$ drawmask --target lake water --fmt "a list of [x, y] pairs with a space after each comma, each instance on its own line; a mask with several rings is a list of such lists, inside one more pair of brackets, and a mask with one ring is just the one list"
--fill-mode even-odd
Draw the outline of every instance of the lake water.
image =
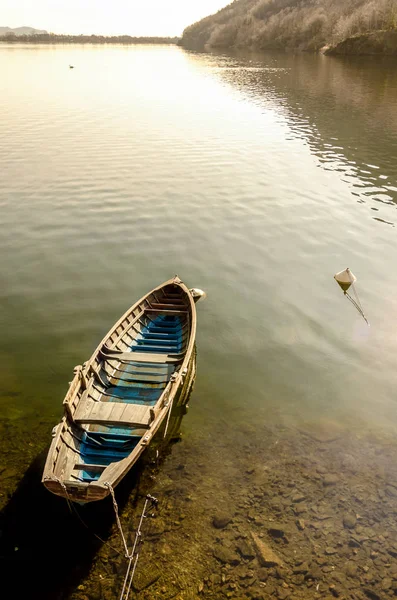
[[[6, 467], [19, 465], [21, 477], [29, 464], [49, 443], [51, 428], [61, 416], [61, 404], [74, 365], [82, 363], [117, 318], [144, 293], [177, 273], [190, 287], [204, 288], [209, 298], [198, 306], [198, 378], [182, 430], [187, 443], [176, 446], [160, 473], [172, 472], [172, 461], [193, 460], [199, 454], [206, 469], [207, 507], [218, 505], [214, 494], [229, 481], [232, 458], [244, 453], [242, 441], [255, 438], [259, 444], [267, 426], [287, 432], [331, 427], [341, 438], [392, 440], [397, 432], [397, 339], [394, 320], [397, 315], [396, 243], [397, 201], [397, 73], [394, 63], [386, 60], [341, 59], [319, 56], [214, 55], [189, 53], [178, 47], [32, 46], [0, 46], [0, 207], [1, 213], [0, 314], [0, 417], [9, 440], [25, 440], [2, 458]], [[358, 290], [370, 328], [344, 297], [332, 275], [348, 266], [356, 273]]]

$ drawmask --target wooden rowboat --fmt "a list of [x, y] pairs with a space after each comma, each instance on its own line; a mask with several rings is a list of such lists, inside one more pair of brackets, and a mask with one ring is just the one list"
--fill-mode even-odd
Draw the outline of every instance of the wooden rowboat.
[[132, 467], [163, 423], [165, 436], [173, 407], [182, 406], [187, 400], [194, 380], [196, 367], [195, 360], [196, 311], [195, 302], [202, 296], [200, 290], [189, 290], [179, 278], [175, 277], [150, 292], [130, 308], [106, 335], [87, 362], [75, 368], [75, 373], [63, 403], [65, 412], [63, 419], [53, 430], [53, 438], [46, 461], [42, 480], [47, 489], [58, 495], [80, 503], [104, 499]]

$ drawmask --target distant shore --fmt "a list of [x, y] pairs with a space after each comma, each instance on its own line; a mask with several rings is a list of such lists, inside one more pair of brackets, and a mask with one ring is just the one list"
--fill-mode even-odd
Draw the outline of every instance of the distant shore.
[[179, 37], [135, 37], [126, 35], [120, 36], [79, 35], [36, 34], [28, 35], [17, 35], [8, 33], [0, 37], [0, 42], [5, 43], [19, 43], [42, 44], [126, 44], [164, 44], [177, 45], [180, 39]]

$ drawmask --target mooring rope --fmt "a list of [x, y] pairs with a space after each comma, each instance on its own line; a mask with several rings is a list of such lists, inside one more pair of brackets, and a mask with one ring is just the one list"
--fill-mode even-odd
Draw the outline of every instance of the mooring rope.
[[353, 305], [358, 311], [364, 319], [366, 322], [368, 326], [369, 324], [368, 320], [366, 317], [364, 312], [353, 281], [352, 282], [352, 287], [356, 300], [354, 300], [346, 290], [345, 295]]
[[49, 480], [54, 480], [58, 482], [61, 486], [65, 493], [66, 497], [65, 499], [67, 503], [70, 512], [75, 514], [83, 526], [95, 537], [101, 542], [106, 545], [120, 556], [122, 555], [120, 551], [115, 548], [105, 540], [95, 533], [87, 524], [83, 519], [77, 509], [73, 501], [71, 500], [66, 486], [62, 480], [55, 476], [45, 478]]
[[[136, 532], [133, 546], [131, 552], [129, 552], [125, 535], [123, 531], [119, 515], [119, 511], [113, 487], [109, 482], [105, 482], [104, 486], [108, 488], [111, 496], [117, 524], [123, 543], [125, 551], [125, 556], [128, 560], [128, 565], [120, 596], [120, 600], [128, 600], [139, 556], [139, 548], [142, 538], [142, 533], [141, 529], [143, 521], [147, 516], [146, 512], [149, 501], [153, 507], [157, 507], [158, 501], [155, 497], [149, 494], [146, 496], [144, 505]], [[120, 555], [121, 553], [92, 531], [84, 521], [76, 509], [68, 493], [67, 487], [63, 481], [55, 476], [45, 478], [57, 481], [64, 491], [66, 499], [70, 512], [74, 512], [84, 526], [98, 539]]]
[[122, 538], [125, 550], [125, 556], [128, 560], [128, 564], [126, 573], [123, 584], [122, 590], [120, 596], [120, 600], [128, 600], [129, 595], [132, 583], [134, 577], [139, 556], [138, 548], [142, 538], [142, 534], [141, 529], [144, 518], [146, 518], [146, 511], [149, 501], [153, 506], [157, 506], [158, 500], [154, 497], [148, 494], [146, 497], [144, 505], [136, 532], [133, 546], [131, 552], [128, 551], [128, 547], [121, 523], [120, 521], [118, 507], [113, 488], [109, 482], [105, 482], [104, 484], [109, 490], [112, 497], [112, 500], [117, 523], [121, 538]]
[[[142, 534], [141, 529], [144, 518], [146, 518], [146, 511], [148, 503], [151, 502], [151, 506], [157, 506], [158, 500], [154, 497], [150, 495], [147, 495], [145, 501], [144, 507], [142, 511], [139, 523], [136, 531], [134, 543], [126, 573], [124, 580], [122, 591], [120, 595], [120, 600], [128, 600], [139, 556], [139, 551], [137, 551], [142, 540]], [[126, 590], [127, 581], [128, 581], [128, 585]], [[133, 560], [134, 562], [132, 567]]]
[[125, 558], [130, 559], [131, 557], [129, 553], [127, 544], [123, 530], [121, 524], [119, 516], [118, 507], [113, 488], [109, 482], [104, 482], [104, 486], [108, 488], [112, 497], [113, 506], [119, 531], [122, 539], [125, 551]]

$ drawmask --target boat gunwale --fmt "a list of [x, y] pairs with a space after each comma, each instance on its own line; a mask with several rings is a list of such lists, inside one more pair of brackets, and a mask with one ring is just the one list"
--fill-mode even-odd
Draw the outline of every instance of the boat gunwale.
[[[105, 335], [88, 360], [83, 363], [83, 367], [75, 372], [75, 376], [71, 382], [64, 400], [64, 414], [58, 425], [49, 449], [43, 473], [42, 482], [51, 492], [74, 500], [71, 488], [86, 490], [86, 497], [74, 499], [80, 502], [86, 502], [103, 499], [110, 493], [106, 484], [110, 478], [114, 488], [135, 463], [154, 437], [164, 420], [168, 411], [172, 410], [173, 400], [179, 388], [183, 384], [182, 377], [191, 360], [195, 342], [197, 319], [195, 302], [189, 289], [176, 275], [144, 295], [125, 312]], [[109, 464], [103, 471], [98, 480], [91, 482], [72, 482], [68, 479], [62, 482], [54, 474], [55, 467], [54, 460], [54, 454], [57, 448], [66, 443], [61, 437], [64, 427], [70, 428], [74, 426], [83, 432], [87, 430], [74, 420], [68, 409], [68, 396], [71, 389], [75, 398], [78, 389], [82, 387], [82, 378], [89, 378], [90, 369], [96, 361], [103, 362], [99, 358], [100, 352], [105, 344], [123, 322], [143, 303], [154, 293], [170, 285], [178, 285], [189, 299], [189, 304], [181, 307], [181, 313], [187, 313], [183, 309], [190, 307], [188, 314], [190, 316], [189, 339], [187, 347], [184, 353], [184, 358], [178, 366], [177, 377], [169, 380], [153, 408], [160, 407], [154, 419], [131, 453], [119, 461]], [[163, 402], [168, 391], [167, 403]], [[164, 312], [159, 308], [158, 313]], [[66, 490], [68, 486], [71, 493]]]

